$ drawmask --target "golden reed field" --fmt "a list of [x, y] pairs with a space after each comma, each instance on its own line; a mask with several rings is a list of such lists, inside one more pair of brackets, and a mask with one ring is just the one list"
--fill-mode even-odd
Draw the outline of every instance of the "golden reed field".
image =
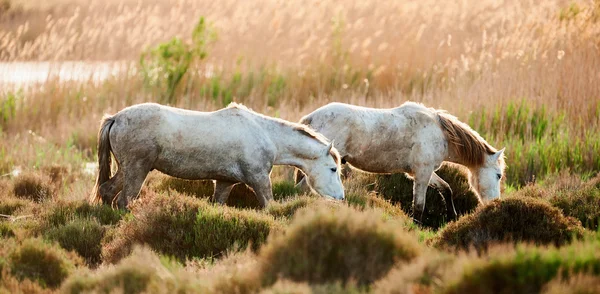
[[[411, 1], [325, 1], [87, 0], [0, 0], [0, 292], [23, 293], [354, 293], [600, 293], [600, 176], [600, 1], [519, 1], [515, 0]], [[275, 201], [266, 210], [259, 210], [251, 190], [237, 185], [226, 207], [209, 202], [212, 182], [179, 180], [154, 172], [147, 180], [140, 197], [127, 212], [88, 203], [97, 172], [97, 138], [101, 117], [136, 103], [151, 102], [204, 111], [220, 109], [235, 101], [261, 113], [293, 121], [332, 101], [382, 108], [396, 107], [408, 100], [447, 110], [481, 134], [495, 148], [507, 147], [502, 199], [482, 206], [468, 183], [468, 171], [445, 164], [438, 173], [451, 185], [460, 219], [450, 222], [445, 219], [445, 205], [437, 192], [429, 189], [424, 222], [416, 225], [411, 218], [412, 180], [403, 175], [375, 175], [353, 171], [344, 179], [347, 201], [330, 202], [294, 187], [291, 168], [277, 167], [272, 174]], [[41, 71], [42, 80], [15, 83], [1, 80], [24, 68]], [[83, 65], [91, 70], [76, 72], [70, 65]]]

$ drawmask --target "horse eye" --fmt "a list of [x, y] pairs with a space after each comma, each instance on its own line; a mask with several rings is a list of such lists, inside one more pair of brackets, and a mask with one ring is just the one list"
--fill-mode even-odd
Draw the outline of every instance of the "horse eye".
[[337, 168], [335, 167], [333, 168], [331, 168], [332, 173], [333, 172], [337, 172]]
[[503, 177], [502, 176], [501, 174], [497, 174], [498, 181], [499, 180]]

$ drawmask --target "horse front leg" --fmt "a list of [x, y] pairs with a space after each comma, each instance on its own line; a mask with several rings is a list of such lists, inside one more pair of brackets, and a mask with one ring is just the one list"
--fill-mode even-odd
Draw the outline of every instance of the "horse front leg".
[[212, 200], [217, 203], [224, 204], [226, 203], [231, 191], [233, 188], [237, 183], [233, 182], [217, 180], [216, 182], [215, 180], [214, 193], [212, 197]]
[[451, 188], [447, 182], [446, 182], [434, 172], [433, 172], [431, 176], [429, 184], [437, 190], [444, 199], [446, 204], [447, 215], [448, 221], [455, 220], [457, 217], [457, 213], [453, 201], [453, 193]]
[[426, 168], [422, 167], [414, 173], [413, 196], [413, 220], [418, 223], [422, 222], [426, 201], [426, 195], [427, 189], [429, 185], [429, 181], [434, 170], [433, 168]]
[[265, 174], [253, 180], [248, 185], [253, 189], [258, 200], [262, 208], [267, 207], [268, 203], [273, 200], [272, 186], [269, 174]]

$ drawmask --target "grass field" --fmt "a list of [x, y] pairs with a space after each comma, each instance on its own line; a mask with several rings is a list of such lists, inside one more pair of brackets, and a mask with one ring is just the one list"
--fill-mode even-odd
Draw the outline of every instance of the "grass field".
[[[7, 216], [0, 220], [0, 292], [79, 292], [284, 293], [467, 293], [512, 292], [578, 293], [581, 288], [599, 293], [600, 253], [600, 177], [600, 1], [467, 1], [452, 3], [433, 1], [281, 1], [49, 0], [0, 0], [0, 62], [51, 62], [59, 67], [64, 62], [119, 62], [125, 69], [105, 80], [64, 81], [56, 78], [23, 87], [0, 84], [0, 214]], [[215, 206], [206, 200], [213, 190], [210, 182], [181, 181], [154, 172], [147, 181], [140, 199], [127, 212], [86, 204], [96, 177], [85, 168], [96, 161], [96, 139], [101, 116], [132, 104], [149, 101], [206, 111], [218, 109], [235, 100], [261, 113], [294, 121], [328, 102], [337, 101], [375, 107], [395, 107], [408, 100], [447, 110], [475, 129], [496, 148], [506, 147], [507, 166], [503, 200], [479, 207], [463, 170], [445, 165], [440, 173], [455, 191], [460, 220], [447, 224], [444, 205], [434, 190], [428, 191], [425, 222], [419, 227], [409, 220], [412, 182], [403, 175], [379, 176], [353, 172], [344, 181], [348, 200], [340, 204], [300, 192], [291, 185], [292, 169], [278, 166], [272, 174], [276, 201], [266, 210], [258, 211], [251, 190], [237, 186], [227, 206]]]

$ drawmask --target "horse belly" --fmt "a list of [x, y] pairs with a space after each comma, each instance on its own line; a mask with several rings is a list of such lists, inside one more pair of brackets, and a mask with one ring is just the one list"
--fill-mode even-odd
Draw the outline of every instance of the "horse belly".
[[154, 166], [155, 169], [172, 176], [180, 178], [192, 180], [209, 179], [236, 181], [241, 180], [241, 173], [237, 158], [238, 154], [232, 154], [231, 149], [223, 148], [213, 148], [206, 146], [205, 148], [191, 149], [178, 149], [162, 150], [160, 155]]
[[388, 173], [411, 172], [410, 155], [412, 150], [409, 148], [399, 148], [393, 152], [378, 152], [377, 150], [373, 149], [365, 151], [356, 155], [349, 154], [345, 158], [346, 161], [354, 167], [367, 172], [376, 173]]

